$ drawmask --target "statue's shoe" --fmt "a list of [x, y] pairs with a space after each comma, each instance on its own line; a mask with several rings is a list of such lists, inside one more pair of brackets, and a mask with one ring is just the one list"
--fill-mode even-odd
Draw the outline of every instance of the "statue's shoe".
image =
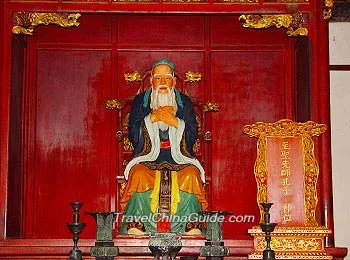
[[146, 232], [144, 232], [140, 230], [137, 228], [132, 228], [128, 229], [127, 233], [130, 235], [136, 235], [140, 236], [142, 235], [146, 235]]
[[183, 235], [187, 236], [200, 235], [202, 234], [201, 230], [197, 228], [192, 228], [194, 229], [190, 229], [190, 230], [186, 232], [185, 231]]

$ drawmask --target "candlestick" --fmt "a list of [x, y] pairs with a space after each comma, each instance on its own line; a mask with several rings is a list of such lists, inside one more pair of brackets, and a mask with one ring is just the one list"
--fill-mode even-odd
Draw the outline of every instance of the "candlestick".
[[261, 227], [263, 232], [265, 232], [266, 249], [263, 252], [263, 260], [275, 260], [275, 254], [274, 250], [271, 249], [271, 244], [270, 246], [271, 240], [271, 232], [273, 232], [275, 228], [276, 224], [277, 223], [270, 223], [270, 209], [273, 204], [274, 203], [261, 203], [262, 208], [263, 206], [264, 212], [264, 222], [259, 224]]
[[82, 206], [83, 206], [83, 202], [79, 202], [78, 201], [74, 202], [71, 202], [70, 204], [73, 210], [73, 222], [69, 223], [66, 224], [70, 231], [73, 235], [73, 239], [74, 245], [73, 249], [70, 251], [69, 260], [82, 260], [82, 255], [81, 251], [78, 246], [79, 235], [82, 231], [84, 228], [86, 224], [84, 223], [79, 223], [80, 215], [79, 211]]

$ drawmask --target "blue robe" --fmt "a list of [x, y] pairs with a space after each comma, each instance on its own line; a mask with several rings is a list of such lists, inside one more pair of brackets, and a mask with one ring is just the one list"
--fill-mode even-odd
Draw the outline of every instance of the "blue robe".
[[[146, 91], [136, 96], [133, 102], [129, 118], [129, 139], [133, 145], [134, 148], [133, 157], [139, 156], [144, 150], [144, 132], [142, 126], [142, 122], [147, 115], [151, 113], [150, 100], [151, 88]], [[189, 157], [194, 157], [193, 146], [197, 138], [198, 132], [198, 126], [193, 105], [189, 97], [181, 93], [176, 89], [175, 89], [177, 105], [178, 105], [178, 109], [176, 113], [176, 117], [183, 119], [185, 123], [184, 140], [186, 144], [186, 148], [183, 154]], [[161, 149], [160, 154], [154, 163], [160, 163], [166, 161], [175, 164], [175, 163], [171, 157], [170, 149]], [[167, 135], [167, 130], [163, 134], [161, 130], [161, 139], [166, 139]]]

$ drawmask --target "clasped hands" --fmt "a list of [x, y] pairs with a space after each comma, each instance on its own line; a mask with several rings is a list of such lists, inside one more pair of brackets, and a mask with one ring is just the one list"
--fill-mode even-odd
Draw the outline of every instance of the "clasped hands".
[[176, 128], [178, 127], [178, 119], [175, 117], [174, 112], [174, 107], [172, 106], [163, 106], [156, 109], [153, 109], [151, 113], [150, 118], [152, 123], [156, 122], [161, 121], [167, 124]]

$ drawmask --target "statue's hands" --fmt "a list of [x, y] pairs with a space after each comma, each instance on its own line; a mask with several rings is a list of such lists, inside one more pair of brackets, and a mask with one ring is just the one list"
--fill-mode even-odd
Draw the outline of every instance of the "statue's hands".
[[175, 117], [174, 112], [174, 107], [170, 106], [166, 106], [162, 107], [157, 108], [159, 109], [154, 109], [151, 114], [150, 116], [151, 122], [163, 121], [165, 123], [176, 128], [178, 127], [178, 119]]

